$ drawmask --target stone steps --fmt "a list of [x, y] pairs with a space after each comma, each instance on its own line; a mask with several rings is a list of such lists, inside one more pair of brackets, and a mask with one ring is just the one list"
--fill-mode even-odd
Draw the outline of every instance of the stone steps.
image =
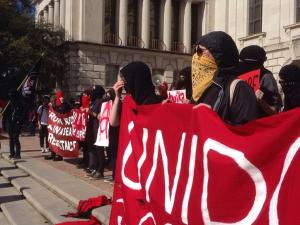
[[16, 225], [30, 225], [37, 224], [35, 225], [49, 224], [45, 218], [39, 214], [39, 212], [32, 207], [16, 189], [12, 187], [8, 181], [4, 178], [0, 176], [0, 207], [3, 212], [0, 218], [1, 225], [7, 224]]
[[[2, 158], [7, 161], [2, 160], [0, 161], [0, 171], [18, 190], [22, 192], [26, 199], [38, 209], [42, 210], [41, 214], [48, 218], [52, 222], [60, 221], [61, 217], [56, 213], [66, 213], [70, 211], [75, 211], [74, 209], [80, 200], [86, 199], [97, 196], [102, 195], [110, 196], [110, 194], [99, 189], [85, 182], [80, 179], [63, 172], [46, 164], [41, 161], [34, 159], [23, 154], [21, 160], [15, 161], [13, 166], [8, 160], [8, 153], [2, 153]], [[63, 207], [58, 211], [53, 212], [52, 215], [48, 215], [49, 207], [51, 208], [51, 204], [42, 206], [38, 203], [44, 199], [48, 199], [42, 194], [38, 195], [34, 190], [38, 190], [40, 189], [46, 190], [48, 198], [56, 196], [60, 200]], [[101, 221], [102, 224], [109, 224], [110, 206], [106, 206], [93, 210], [92, 214]], [[58, 204], [57, 200], [53, 200], [52, 204]], [[36, 197], [40, 200], [35, 200]], [[25, 187], [32, 187], [29, 189]]]
[[0, 224], [3, 225], [11, 225], [6, 218], [3, 212], [0, 212]]
[[61, 199], [55, 194], [38, 183], [26, 173], [19, 169], [14, 169], [12, 170], [7, 170], [1, 171], [1, 174], [19, 191], [34, 208], [38, 210], [38, 212], [49, 220], [53, 224], [63, 222], [77, 220], [81, 219], [67, 218], [61, 215], [69, 212], [73, 212], [76, 210], [70, 204]]

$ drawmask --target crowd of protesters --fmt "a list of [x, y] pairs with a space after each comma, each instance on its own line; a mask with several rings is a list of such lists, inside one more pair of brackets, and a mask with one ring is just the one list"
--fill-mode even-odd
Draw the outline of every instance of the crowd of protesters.
[[[223, 32], [212, 32], [201, 37], [195, 48], [190, 67], [181, 70], [178, 77], [168, 90], [186, 90], [186, 104], [195, 104], [194, 108], [207, 107], [218, 113], [225, 123], [233, 125], [240, 125], [256, 119], [286, 111], [300, 106], [300, 69], [295, 65], [286, 65], [279, 71], [279, 83], [283, 93], [280, 95], [279, 89], [272, 73], [264, 67], [264, 63], [267, 59], [265, 50], [261, 47], [255, 45], [246, 47], [239, 52], [235, 43], [229, 35]], [[168, 104], [167, 93], [168, 87], [166, 83], [159, 87], [155, 87], [152, 82], [152, 76], [150, 68], [144, 62], [131, 62], [120, 70], [118, 81], [114, 84], [113, 88], [106, 91], [102, 86], [96, 85], [90, 90], [85, 91], [71, 104], [65, 101], [62, 90], [57, 90], [53, 99], [48, 95], [44, 95], [42, 103], [37, 109], [33, 107], [30, 112], [30, 135], [34, 135], [36, 123], [38, 124], [41, 152], [46, 153], [50, 151], [50, 155], [45, 156], [45, 160], [63, 160], [63, 158], [50, 149], [47, 141], [48, 131], [47, 127], [48, 123], [49, 102], [57, 113], [68, 113], [73, 107], [89, 114], [85, 140], [79, 143], [83, 155], [77, 166], [85, 170], [87, 175], [91, 179], [103, 179], [105, 167], [110, 167], [113, 172], [112, 177], [104, 180], [113, 184], [117, 152], [120, 120], [122, 104], [121, 95], [125, 92], [131, 95], [137, 105], [158, 104]], [[20, 144], [19, 139], [21, 119], [23, 115], [18, 103], [17, 93], [11, 93], [11, 104], [9, 116], [10, 157], [20, 159]], [[95, 145], [99, 123], [99, 114], [101, 110], [102, 103], [110, 100], [113, 102], [109, 120], [109, 146], [104, 148]], [[245, 82], [237, 77], [240, 75], [258, 69], [260, 70], [260, 88], [255, 91]]]

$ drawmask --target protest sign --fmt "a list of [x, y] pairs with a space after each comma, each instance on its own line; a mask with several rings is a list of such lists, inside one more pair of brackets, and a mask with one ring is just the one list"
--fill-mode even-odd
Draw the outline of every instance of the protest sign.
[[254, 91], [254, 92], [258, 90], [259, 88], [260, 90], [260, 69], [257, 69], [246, 73], [239, 76], [240, 79], [245, 81]]
[[168, 98], [171, 102], [176, 103], [184, 103], [184, 102], [186, 99], [186, 90], [184, 89], [185, 90], [180, 90], [168, 91]]
[[171, 224], [175, 225], [188, 224], [196, 225], [209, 224], [233, 224], [284, 225], [297, 224], [300, 220], [299, 208], [300, 196], [300, 180], [296, 178], [300, 172], [299, 160], [300, 136], [300, 125], [299, 109], [251, 122], [241, 126], [233, 126], [225, 125], [216, 113], [205, 107], [194, 109], [192, 105], [184, 104], [172, 104], [141, 106], [136, 106], [131, 98], [126, 97], [123, 103], [118, 154], [110, 225], [139, 224]]
[[72, 130], [73, 138], [78, 141], [83, 141], [85, 140], [87, 124], [89, 116], [87, 112], [83, 112], [79, 109], [73, 109], [72, 111], [73, 115]]
[[52, 106], [49, 107], [48, 126], [48, 141], [50, 149], [56, 153], [57, 154], [63, 157], [78, 157], [79, 153], [78, 148], [78, 143], [74, 138], [72, 132], [72, 127], [73, 117], [72, 112], [66, 113], [67, 114], [62, 114], [58, 113], [53, 110]]
[[112, 106], [112, 101], [108, 101], [103, 103], [102, 103], [100, 115], [99, 120], [99, 126], [97, 134], [97, 138], [95, 144], [97, 146], [101, 146], [108, 147], [109, 145], [109, 118]]

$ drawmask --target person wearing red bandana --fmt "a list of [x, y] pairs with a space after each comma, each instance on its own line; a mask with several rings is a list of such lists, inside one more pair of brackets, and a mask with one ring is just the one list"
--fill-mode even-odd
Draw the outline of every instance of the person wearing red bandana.
[[[57, 112], [63, 114], [64, 114], [70, 111], [71, 109], [70, 105], [66, 102], [65, 102], [63, 93], [62, 91], [58, 89], [55, 93], [55, 98], [53, 103], [52, 104], [53, 109]], [[51, 154], [47, 156], [44, 157], [45, 160], [49, 160], [60, 161], [64, 159], [51, 150]]]

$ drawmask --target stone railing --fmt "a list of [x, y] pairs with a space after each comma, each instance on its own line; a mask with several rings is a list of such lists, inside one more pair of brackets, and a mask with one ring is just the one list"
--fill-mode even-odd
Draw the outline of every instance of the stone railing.
[[166, 46], [164, 42], [162, 40], [156, 39], [152, 39], [151, 41], [150, 39], [150, 44], [149, 48], [151, 49], [162, 50], [162, 51], [166, 50]]

